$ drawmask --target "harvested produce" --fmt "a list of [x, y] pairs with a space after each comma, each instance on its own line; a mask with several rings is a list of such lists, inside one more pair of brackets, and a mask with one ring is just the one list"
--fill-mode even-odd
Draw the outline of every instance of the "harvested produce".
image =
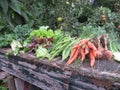
[[38, 47], [36, 51], [36, 53], [35, 53], [37, 58], [48, 58], [49, 60], [50, 54], [49, 55], [48, 51], [45, 47], [44, 49], [41, 45], [39, 46]]
[[113, 56], [114, 60], [119, 61], [120, 61], [120, 52], [115, 52], [113, 53], [114, 57]]
[[[53, 44], [53, 46], [50, 53], [51, 57], [50, 55], [50, 60], [51, 60], [55, 57], [61, 54], [66, 47], [72, 42], [74, 38], [72, 38], [69, 36], [63, 36], [65, 37], [61, 37], [57, 42], [58, 43]], [[67, 55], [63, 57], [65, 58], [64, 59], [68, 57]], [[67, 52], [68, 54], [69, 56], [69, 52]], [[65, 50], [65, 52], [66, 52], [66, 51]]]
[[83, 39], [81, 40], [77, 43], [77, 44], [73, 46], [70, 56], [69, 60], [67, 62], [68, 65], [72, 63], [73, 61], [79, 57], [80, 60], [83, 61], [85, 59], [86, 55], [89, 55], [90, 63], [91, 68], [94, 64], [96, 55], [97, 49], [92, 42], [91, 42], [87, 39]]
[[50, 29], [47, 29], [50, 27], [46, 26], [41, 26], [39, 29], [35, 30], [34, 30], [31, 32], [29, 37], [24, 41], [24, 45], [23, 45], [27, 50], [29, 52], [35, 52], [36, 48], [38, 48], [39, 45], [42, 45], [42, 47], [48, 49], [52, 47], [52, 44], [57, 42], [60, 37], [61, 39], [61, 37], [63, 34], [61, 30], [56, 30], [54, 31]]
[[50, 48], [53, 42], [53, 38], [46, 38], [34, 37], [29, 44], [26, 45], [26, 46], [29, 50], [29, 52], [34, 52], [35, 51], [35, 47], [36, 48], [40, 45], [41, 45], [45, 48]]
[[90, 66], [93, 67], [95, 62], [95, 58], [99, 59], [103, 59], [110, 60], [112, 58], [113, 54], [109, 49], [108, 51], [107, 42], [107, 36], [105, 33], [104, 35], [97, 37], [96, 36], [93, 40], [85, 39], [80, 40], [79, 42], [72, 47], [72, 50], [68, 61], [67, 62], [68, 65], [75, 61], [77, 59], [81, 59], [79, 60], [84, 61], [86, 57], [88, 57], [90, 61]]

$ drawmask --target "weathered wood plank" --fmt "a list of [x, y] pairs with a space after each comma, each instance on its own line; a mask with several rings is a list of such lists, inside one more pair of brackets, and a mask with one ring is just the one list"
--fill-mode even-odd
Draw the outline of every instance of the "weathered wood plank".
[[16, 90], [24, 90], [24, 81], [18, 78], [14, 78]]
[[56, 90], [62, 90], [63, 89], [62, 84], [63, 83], [58, 83], [60, 82], [56, 80], [49, 77], [43, 73], [44, 74], [36, 72], [29, 68], [24, 67], [16, 65], [7, 61], [3, 60], [1, 61], [4, 61], [0, 63], [0, 68], [5, 71], [11, 74], [12, 75], [13, 75], [22, 79], [23, 80], [24, 80], [32, 84], [37, 86], [38, 87], [43, 88], [45, 90], [55, 90], [55, 88], [59, 88]]
[[[62, 59], [60, 62], [60, 58], [54, 59], [53, 62], [48, 62], [47, 60], [43, 60], [39, 61], [34, 57], [30, 56], [32, 58], [28, 59], [27, 58], [28, 56], [26, 55], [26, 59], [24, 55], [24, 58], [23, 58], [16, 56], [8, 56], [8, 58], [6, 58], [5, 59], [4, 54], [0, 53], [0, 69], [1, 69], [17, 77], [21, 78], [21, 79], [30, 83], [45, 90], [80, 90], [84, 89], [89, 90], [87, 89], [96, 90], [104, 90], [104, 86], [107, 89], [109, 89], [114, 88], [116, 84], [113, 83], [117, 83], [117, 88], [120, 88], [119, 84], [120, 82], [120, 69], [118, 68], [119, 64], [120, 63], [118, 63], [111, 61], [110, 62], [106, 61], [107, 64], [112, 64], [113, 62], [113, 66], [115, 63], [115, 67], [113, 68], [108, 68], [110, 67], [99, 69], [99, 67], [103, 67], [106, 65], [105, 63], [101, 64], [99, 64], [99, 60], [98, 62], [97, 60], [94, 68], [90, 68], [88, 64], [89, 63], [84, 64], [80, 66], [79, 67], [73, 64], [73, 65], [66, 66], [64, 61], [63, 63]], [[95, 82], [98, 81], [97, 83]], [[109, 85], [109, 88], [108, 87]]]
[[14, 80], [13, 76], [9, 76], [8, 78], [7, 76], [7, 81], [9, 90], [16, 90]]
[[[3, 56], [0, 60], [1, 64], [0, 62], [0, 69], [1, 69], [17, 77], [21, 78], [21, 79], [30, 83], [45, 90], [70, 90], [69, 85], [69, 83], [71, 83], [70, 85], [73, 85], [75, 87], [81, 88], [81, 87], [80, 83], [79, 85], [75, 83], [72, 83], [74, 80], [75, 79], [71, 80], [71, 76], [69, 76], [69, 73], [71, 72], [67, 71], [67, 72], [64, 70], [59, 69], [61, 68], [51, 67], [41, 64], [35, 66], [38, 67], [34, 69], [27, 66], [23, 66], [18, 64], [13, 60], [12, 61], [9, 59], [3, 58]], [[98, 89], [96, 88], [98, 87], [92, 87], [92, 84], [91, 87], [94, 90]], [[84, 88], [88, 88], [86, 89], [90, 88], [90, 86], [88, 87], [82, 87]], [[17, 61], [19, 61], [18, 59]], [[30, 62], [29, 64], [31, 64]]]
[[3, 72], [0, 72], [0, 80], [4, 79], [5, 78], [8, 76], [9, 76], [9, 74], [5, 72], [1, 71]]

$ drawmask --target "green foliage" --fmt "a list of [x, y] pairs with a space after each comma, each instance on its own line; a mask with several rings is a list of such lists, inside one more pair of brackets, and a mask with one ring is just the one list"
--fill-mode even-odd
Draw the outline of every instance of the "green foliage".
[[[116, 12], [113, 12], [109, 9], [111, 8], [102, 7], [97, 7], [99, 8], [95, 8], [93, 11], [93, 15], [91, 15], [88, 19], [88, 23], [90, 23], [95, 26], [97, 26], [104, 27], [107, 33], [108, 32], [114, 32], [112, 33], [117, 32], [119, 35], [117, 36], [120, 36], [120, 34], [118, 27], [120, 24], [120, 13]], [[106, 21], [103, 21], [102, 19], [102, 15], [105, 15], [106, 17]]]
[[[71, 0], [42, 0], [43, 1], [35, 0], [30, 0], [29, 2], [24, 0], [19, 0], [22, 2], [29, 12], [30, 16], [30, 21], [33, 22], [33, 26], [38, 28], [39, 27], [37, 26], [46, 25], [50, 26], [50, 28], [55, 29], [61, 28], [65, 30], [66, 31], [72, 31], [75, 26], [78, 25], [78, 19], [80, 16], [85, 14], [86, 17], [89, 13], [86, 13], [91, 11], [90, 9], [91, 5], [89, 4], [88, 0], [73, 0], [75, 1]], [[62, 18], [60, 21], [58, 19], [59, 17]]]
[[7, 90], [7, 88], [6, 87], [0, 86], [0, 90]]
[[9, 45], [12, 41], [14, 38], [14, 34], [10, 34], [4, 33], [6, 34], [0, 35], [0, 47], [5, 47]]
[[63, 32], [61, 30], [57, 30], [53, 31], [51, 28], [50, 30], [48, 26], [42, 26], [40, 27], [38, 28], [40, 29], [33, 30], [30, 34], [28, 38], [26, 39], [26, 43], [28, 40], [28, 42], [35, 37], [45, 38], [43, 37], [51, 38], [51, 36], [54, 40], [55, 43], [62, 35], [63, 37]]
[[105, 28], [103, 27], [98, 26], [94, 26], [91, 24], [86, 24], [88, 25], [84, 25], [79, 28], [79, 37], [81, 37], [81, 39], [86, 38], [92, 39], [93, 38], [96, 36], [101, 35], [105, 33], [106, 33]]
[[0, 83], [0, 90], [7, 90], [7, 87], [5, 85], [7, 81], [6, 80], [2, 80]]
[[48, 52], [48, 51], [45, 47], [44, 49], [41, 45], [36, 49], [36, 53], [35, 53], [37, 58], [48, 58], [49, 60], [50, 54]]
[[120, 5], [120, 1], [118, 0], [95, 0], [94, 5], [95, 6], [103, 6], [109, 8], [113, 11], [115, 12], [119, 12]]
[[7, 33], [3, 33], [3, 35], [1, 32], [0, 37], [0, 43], [1, 41], [0, 46], [1, 47], [11, 46], [10, 45], [10, 44], [14, 39], [18, 41], [23, 42], [29, 35], [32, 30], [28, 25], [19, 25], [15, 27], [12, 32]]
[[63, 50], [66, 48], [73, 40], [74, 42], [74, 38], [71, 38], [68, 34], [67, 36], [61, 37], [53, 46], [50, 52], [50, 58], [49, 59], [51, 60], [57, 56], [60, 55], [62, 55], [63, 51], [66, 52], [67, 50], [68, 52], [69, 53], [64, 53], [66, 54], [62, 56], [62, 59], [65, 60], [68, 56], [70, 52], [70, 48], [67, 48], [66, 51]]
[[23, 42], [29, 35], [32, 30], [29, 26], [28, 24], [24, 25], [20, 25], [16, 26], [13, 30], [14, 36], [15, 34], [15, 39], [19, 41], [22, 41]]
[[[119, 44], [115, 42], [119, 41], [118, 37], [120, 37], [120, 30], [118, 27], [120, 24], [120, 12], [119, 14], [120, 1], [118, 0], [95, 0], [95, 1], [92, 6], [88, 1], [90, 0], [29, 0], [29, 3], [28, 0], [1, 0], [0, 3], [0, 14], [1, 12], [0, 19], [0, 33], [1, 31], [0, 38], [0, 47], [4, 46], [8, 46], [11, 42], [14, 39], [23, 43], [24, 40], [24, 45], [22, 46], [25, 46], [33, 40], [34, 42], [35, 43], [34, 37], [39, 37], [39, 39], [48, 38], [53, 38], [53, 48], [51, 48], [51, 54], [50, 59], [52, 59], [56, 56], [60, 54], [61, 54], [63, 59], [67, 58], [70, 52], [70, 49], [72, 46], [76, 41], [70, 37], [71, 34], [79, 37], [82, 39], [83, 38], [90, 38], [88, 39], [94, 38], [92, 37], [105, 33], [109, 33], [107, 34], [111, 35], [111, 33], [116, 33], [114, 34], [118, 36], [112, 38], [117, 38], [117, 40], [113, 41], [114, 43]], [[104, 22], [102, 19], [102, 15], [106, 15], [106, 19]], [[40, 53], [41, 46], [36, 52]], [[41, 57], [41, 56], [36, 53], [37, 57]], [[65, 39], [67, 34], [68, 35], [67, 40]], [[114, 45], [111, 42], [111, 44], [113, 48], [115, 44]], [[45, 25], [44, 27], [40, 27], [38, 26], [42, 26]], [[50, 26], [50, 30], [48, 27], [45, 26]], [[35, 28], [33, 30], [33, 32], [31, 28]], [[61, 30], [56, 30], [59, 29]]]
[[47, 25], [46, 27], [43, 26], [41, 27], [37, 30], [33, 30], [30, 34], [30, 37], [42, 37], [40, 38], [47, 37], [48, 38], [53, 37], [54, 33], [53, 30], [49, 29], [48, 29]]
[[29, 21], [29, 19], [27, 11], [26, 12], [25, 8], [21, 2], [17, 0], [0, 0], [0, 14], [1, 12], [0, 20], [3, 21], [2, 24], [0, 24], [1, 27], [5, 27], [1, 29], [4, 29], [6, 32], [6, 27], [7, 29], [8, 30], [12, 30], [13, 27], [20, 24], [23, 24]]

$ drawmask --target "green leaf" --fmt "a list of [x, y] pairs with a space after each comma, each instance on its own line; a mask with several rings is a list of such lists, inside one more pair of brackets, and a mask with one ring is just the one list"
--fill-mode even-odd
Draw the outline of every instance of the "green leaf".
[[0, 26], [0, 30], [1, 30], [6, 26]]
[[46, 34], [47, 37], [53, 37], [54, 35], [54, 34], [53, 30], [49, 29]]
[[25, 11], [23, 10], [21, 10], [21, 16], [23, 16], [26, 21], [29, 21], [28, 17]]
[[8, 1], [6, 0], [0, 0], [0, 6], [3, 10], [4, 14], [7, 15], [8, 9]]
[[120, 52], [113, 52], [114, 58], [113, 56], [114, 60], [119, 61], [120, 61]]
[[20, 7], [18, 3], [18, 0], [11, 0], [11, 2], [9, 4], [10, 8], [14, 11], [18, 13], [20, 15], [21, 15], [21, 11]]
[[37, 58], [49, 58], [50, 56], [50, 54], [49, 54], [47, 49], [42, 47], [43, 46], [39, 46], [37, 50], [36, 49], [36, 54]]
[[7, 90], [7, 88], [3, 86], [0, 86], [0, 90]]
[[17, 47], [18, 48], [21, 48], [22, 46], [20, 42], [16, 40], [13, 40], [10, 45], [11, 45], [12, 50], [15, 51]]

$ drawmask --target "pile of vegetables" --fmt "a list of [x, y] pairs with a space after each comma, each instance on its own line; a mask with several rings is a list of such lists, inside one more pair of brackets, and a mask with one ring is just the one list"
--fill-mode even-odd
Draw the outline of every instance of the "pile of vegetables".
[[[120, 49], [118, 45], [118, 47], [115, 46], [114, 48], [114, 43], [112, 43], [113, 39], [112, 41], [108, 36], [108, 35], [104, 29], [105, 28], [91, 26], [89, 23], [88, 25], [80, 27], [80, 31], [79, 36], [72, 37], [70, 33], [68, 33], [64, 35], [62, 30], [55, 30], [55, 31], [46, 26], [43, 26], [36, 30], [32, 30], [29, 36], [24, 42], [22, 45], [19, 41], [12, 40], [14, 41], [11, 44], [12, 49], [15, 51], [18, 50], [16, 49], [21, 50], [18, 48], [24, 48], [22, 49], [26, 51], [25, 52], [35, 53], [33, 54], [38, 58], [46, 58], [51, 61], [56, 57], [59, 56], [61, 56], [63, 61], [68, 59], [67, 64], [68, 65], [72, 63], [76, 60], [79, 59], [82, 63], [87, 57], [90, 61], [90, 66], [93, 67], [95, 62], [95, 59], [100, 59], [111, 60], [114, 54], [115, 49], [116, 51]], [[14, 52], [15, 54], [19, 52]]]
[[52, 49], [53, 44], [57, 42], [62, 35], [63, 37], [63, 34], [61, 30], [57, 30], [53, 31], [51, 28], [50, 30], [48, 26], [41, 26], [39, 29], [35, 30], [32, 31], [29, 36], [24, 42], [23, 46], [24, 46], [27, 52], [31, 52], [36, 53], [34, 54], [38, 57], [36, 58], [48, 58], [48, 59], [50, 58], [50, 54], [49, 54], [51, 47]]
[[[86, 56], [89, 58], [90, 62], [90, 66], [93, 67], [95, 62], [95, 58], [100, 59], [107, 59], [105, 60], [109, 59], [108, 60], [112, 59], [112, 57], [113, 55], [111, 51], [107, 49], [107, 45], [106, 36], [108, 35], [103, 35], [99, 38], [97, 37], [92, 40], [87, 39], [83, 39], [81, 40], [76, 44], [72, 47], [72, 49], [69, 60], [67, 62], [68, 65], [72, 63], [74, 60], [79, 59], [82, 61], [85, 60]], [[104, 44], [104, 47], [101, 45]], [[102, 40], [103, 38], [103, 42], [101, 42]]]

